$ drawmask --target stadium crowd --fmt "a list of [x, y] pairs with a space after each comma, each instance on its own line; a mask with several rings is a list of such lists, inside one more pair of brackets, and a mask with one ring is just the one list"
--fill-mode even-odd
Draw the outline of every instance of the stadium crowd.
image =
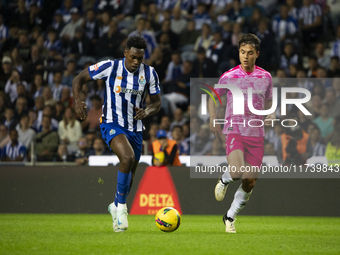
[[[78, 164], [87, 164], [89, 155], [110, 154], [100, 136], [99, 121], [105, 85], [103, 80], [93, 81], [83, 86], [82, 96], [87, 105], [88, 117], [82, 124], [76, 119], [71, 88], [73, 79], [80, 71], [97, 62], [103, 60], [123, 57], [127, 37], [134, 35], [143, 35], [148, 45], [145, 55], [145, 62], [155, 68], [161, 81], [162, 109], [158, 114], [144, 120], [145, 125], [143, 154], [152, 154], [152, 143], [157, 140], [157, 130], [165, 130], [168, 138], [176, 141], [180, 155], [188, 155], [191, 149], [197, 155], [225, 155], [224, 144], [210, 134], [208, 119], [203, 119], [198, 115], [199, 102], [190, 99], [190, 78], [216, 78], [229, 69], [239, 64], [237, 42], [239, 37], [245, 33], [255, 33], [261, 41], [260, 55], [255, 64], [273, 73], [275, 87], [289, 86], [280, 78], [298, 78], [295, 86], [307, 88], [313, 94], [308, 106], [313, 116], [306, 116], [294, 108], [288, 108], [288, 117], [298, 120], [299, 126], [295, 129], [284, 129], [279, 123], [272, 128], [266, 128], [265, 155], [277, 155], [280, 162], [299, 162], [309, 157], [326, 155], [329, 159], [340, 159], [340, 8], [339, 2], [330, 0], [167, 0], [144, 1], [132, 0], [121, 1], [101, 0], [2, 0], [0, 4], [0, 49], [2, 63], [0, 73], [0, 148], [2, 161], [16, 161], [31, 160], [30, 150], [34, 149], [37, 161], [74, 161]], [[296, 93], [290, 93], [292, 99], [300, 96]], [[304, 78], [321, 78], [317, 80], [300, 80]]]

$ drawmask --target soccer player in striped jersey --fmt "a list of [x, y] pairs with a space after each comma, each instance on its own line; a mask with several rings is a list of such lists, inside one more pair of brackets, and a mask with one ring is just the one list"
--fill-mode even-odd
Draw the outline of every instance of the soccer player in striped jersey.
[[[236, 172], [230, 171], [226, 171], [219, 180], [215, 188], [215, 197], [217, 201], [223, 201], [227, 188], [229, 184], [237, 180], [242, 179], [242, 183], [236, 192], [230, 208], [223, 217], [227, 233], [236, 233], [234, 222], [237, 214], [246, 204], [249, 199], [258, 176], [258, 172], [251, 172], [241, 171], [246, 167], [252, 169], [256, 167], [260, 168], [261, 166], [264, 153], [264, 127], [259, 125], [260, 121], [263, 125], [263, 116], [252, 114], [246, 104], [244, 115], [234, 114], [233, 107], [233, 94], [226, 88], [217, 88], [216, 92], [221, 96], [226, 93], [227, 95], [227, 106], [225, 115], [226, 123], [223, 129], [223, 135], [220, 125], [213, 126], [214, 119], [217, 119], [213, 100], [209, 99], [209, 108], [211, 128], [215, 136], [225, 140], [226, 153], [228, 162], [230, 166], [236, 168]], [[239, 51], [239, 57], [241, 64], [224, 73], [220, 78], [218, 84], [231, 84], [236, 86], [242, 90], [244, 98], [247, 98], [247, 87], [253, 88], [252, 102], [253, 106], [258, 110], [269, 109], [272, 105], [272, 78], [269, 72], [255, 65], [255, 61], [259, 55], [260, 41], [256, 35], [250, 34], [245, 34], [240, 39], [238, 43]], [[274, 113], [266, 117], [265, 124], [269, 125], [273, 124], [271, 120], [276, 118]], [[242, 123], [249, 123], [249, 120], [253, 122], [252, 126]]]
[[[84, 83], [93, 80], [101, 79], [105, 81], [106, 86], [100, 121], [100, 127], [103, 139], [114, 153], [120, 159], [120, 166], [117, 179], [117, 189], [114, 202], [110, 204], [108, 209], [112, 216], [113, 222], [113, 228], [115, 232], [124, 232], [128, 227], [126, 199], [132, 184], [133, 177], [141, 155], [142, 147], [142, 132], [144, 128], [142, 119], [155, 114], [160, 110], [161, 100], [159, 82], [158, 76], [154, 68], [142, 63], [147, 45], [143, 37], [137, 36], [133, 36], [128, 39], [123, 59], [119, 59], [103, 61], [89, 67], [76, 76], [73, 82], [73, 92], [75, 99], [75, 110], [81, 120], [86, 119], [86, 104], [80, 97], [80, 92]], [[149, 93], [151, 104], [143, 110], [142, 106], [147, 94]]]

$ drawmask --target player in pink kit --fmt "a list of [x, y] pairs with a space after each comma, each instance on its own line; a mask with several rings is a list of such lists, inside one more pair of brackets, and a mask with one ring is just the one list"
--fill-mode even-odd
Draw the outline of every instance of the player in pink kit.
[[242, 179], [242, 183], [236, 192], [230, 208], [223, 217], [223, 221], [226, 227], [226, 232], [231, 233], [236, 233], [234, 222], [237, 214], [245, 205], [249, 199], [258, 176], [258, 172], [244, 172], [246, 166], [248, 169], [261, 166], [264, 152], [264, 125], [272, 125], [272, 119], [276, 119], [274, 113], [267, 116], [263, 122], [263, 115], [256, 115], [250, 112], [247, 102], [248, 97], [247, 93], [248, 87], [252, 88], [252, 95], [254, 109], [260, 110], [269, 109], [272, 104], [272, 79], [270, 73], [255, 65], [256, 58], [259, 56], [260, 41], [256, 35], [250, 34], [245, 34], [240, 39], [238, 43], [239, 53], [239, 57], [241, 64], [224, 73], [220, 78], [218, 84], [228, 84], [233, 85], [240, 89], [243, 93], [244, 99], [244, 114], [234, 114], [233, 103], [233, 96], [230, 90], [226, 88], [217, 88], [216, 90], [220, 97], [227, 92], [227, 106], [225, 116], [225, 124], [222, 132], [220, 125], [214, 126], [214, 119], [217, 119], [214, 102], [211, 98], [209, 101], [210, 126], [215, 136], [220, 138], [225, 141], [227, 159], [229, 164], [235, 171], [226, 171], [219, 180], [215, 188], [215, 199], [221, 202], [224, 198], [228, 185], [233, 182]]

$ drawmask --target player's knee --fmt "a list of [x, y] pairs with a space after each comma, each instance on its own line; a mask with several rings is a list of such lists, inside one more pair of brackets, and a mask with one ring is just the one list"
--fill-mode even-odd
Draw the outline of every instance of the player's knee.
[[246, 179], [242, 179], [242, 187], [244, 191], [248, 193], [251, 192], [255, 185], [256, 181], [256, 179], [254, 178], [244, 178]]
[[123, 167], [130, 172], [135, 163], [135, 156], [133, 152], [132, 154], [128, 154], [124, 155], [121, 159], [121, 162], [120, 162]]

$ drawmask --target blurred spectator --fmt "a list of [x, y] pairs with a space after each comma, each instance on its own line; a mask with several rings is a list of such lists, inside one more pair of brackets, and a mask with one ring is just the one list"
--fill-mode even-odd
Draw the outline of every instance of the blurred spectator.
[[[201, 2], [197, 4], [197, 11], [193, 17], [193, 18], [195, 22], [195, 29], [197, 30], [199, 30], [203, 29], [204, 24], [211, 24], [212, 21], [207, 11], [207, 6], [203, 3]], [[199, 46], [201, 46], [200, 44]]]
[[205, 78], [216, 77], [216, 66], [214, 62], [209, 58], [206, 57], [206, 52], [204, 48], [203, 47], [199, 47], [197, 51], [197, 59], [194, 61], [193, 66], [194, 70], [192, 71], [194, 72], [193, 76], [196, 77], [201, 78]]
[[63, 120], [59, 122], [58, 133], [60, 139], [63, 143], [67, 145], [67, 151], [71, 153], [75, 153], [77, 149], [77, 145], [78, 141], [82, 135], [82, 131], [80, 122], [79, 121], [75, 119], [75, 113], [73, 108], [66, 108]]
[[111, 18], [110, 13], [106, 11], [104, 11], [101, 15], [99, 21], [99, 37], [103, 37], [102, 36], [109, 31], [109, 25]]
[[93, 131], [88, 131], [86, 134], [86, 140], [87, 148], [89, 149], [93, 149], [93, 143], [96, 138], [96, 133]]
[[160, 38], [164, 33], [168, 35], [170, 44], [172, 49], [172, 50], [176, 50], [178, 47], [178, 35], [171, 30], [171, 21], [168, 19], [167, 19], [163, 21], [162, 25], [161, 30], [157, 32], [157, 37], [156, 35], [157, 42], [160, 42]]
[[[19, 72], [16, 70], [12, 70], [11, 75], [8, 80], [5, 87], [5, 94], [6, 92], [9, 96], [12, 103], [16, 100], [18, 96], [17, 91], [17, 85], [20, 84], [24, 85], [25, 87], [26, 88], [27, 88], [27, 84], [25, 81], [21, 81], [21, 78]], [[6, 58], [5, 56], [4, 58]]]
[[76, 67], [76, 63], [74, 59], [72, 59], [67, 62], [67, 64], [66, 69], [63, 74], [62, 83], [64, 85], [69, 86], [67, 87], [72, 87], [72, 82], [76, 74], [75, 75]]
[[63, 6], [61, 6], [62, 8], [60, 11], [61, 15], [62, 13], [62, 18], [65, 24], [69, 23], [71, 20], [71, 13], [70, 13], [73, 6], [73, 0], [64, 0]]
[[338, 131], [332, 133], [331, 140], [327, 145], [325, 155], [326, 156], [328, 161], [333, 161], [333, 162], [329, 162], [331, 165], [335, 161], [336, 161], [335, 163], [339, 163], [340, 157], [340, 136]]
[[88, 113], [86, 118], [82, 123], [82, 129], [85, 130], [95, 130], [99, 128], [99, 118], [101, 117], [102, 113], [102, 103], [101, 98], [97, 95], [95, 95], [91, 97], [91, 100], [92, 106]]
[[13, 68], [15, 69], [22, 75], [24, 71], [24, 63], [21, 58], [18, 51], [18, 48], [13, 48], [11, 52], [11, 57], [13, 62], [12, 63]]
[[198, 132], [190, 136], [191, 155], [205, 155], [212, 151], [212, 141], [210, 138], [210, 131], [209, 126], [208, 124], [204, 124], [199, 127], [199, 128]]
[[134, 35], [139, 35], [143, 37], [146, 40], [147, 44], [147, 48], [145, 51], [144, 59], [147, 60], [150, 58], [153, 51], [157, 46], [156, 38], [152, 32], [145, 30], [145, 26], [146, 20], [145, 18], [140, 18], [137, 22], [137, 30], [134, 31], [129, 34], [129, 37], [136, 36]]
[[172, 132], [172, 137], [175, 142], [176, 140], [177, 146], [177, 150], [178, 148], [179, 155], [188, 155], [190, 154], [189, 139], [184, 139], [182, 126], [178, 125], [179, 126], [174, 126]]
[[35, 148], [34, 150], [37, 156], [37, 160], [40, 161], [51, 161], [58, 148], [58, 136], [57, 132], [53, 131], [51, 128], [51, 117], [47, 116], [43, 116], [42, 121], [42, 131], [38, 133], [35, 137]]
[[199, 47], [202, 47], [207, 50], [210, 46], [212, 41], [213, 41], [213, 37], [211, 34], [211, 28], [209, 24], [204, 23], [202, 26], [201, 35], [197, 38], [195, 43], [194, 50], [197, 51]]
[[339, 58], [338, 56], [334, 56], [332, 57], [331, 58], [330, 63], [330, 67], [328, 71], [328, 75], [327, 76], [331, 78], [336, 77], [334, 76], [339, 76], [340, 72], [340, 63]]
[[297, 8], [296, 7], [297, 5], [295, 4], [295, 0], [286, 0], [286, 3], [288, 7], [289, 13], [288, 11], [289, 16], [293, 17], [293, 18], [295, 21], [297, 23], [299, 19], [299, 12]]
[[315, 53], [318, 59], [318, 61], [317, 59], [319, 65], [327, 69], [331, 68], [330, 67], [330, 56], [325, 54], [325, 47], [324, 43], [320, 42], [319, 41], [316, 45], [315, 49]]
[[69, 88], [69, 87], [66, 86], [62, 88], [61, 97], [60, 102], [64, 105], [65, 109], [67, 107], [73, 107], [73, 103], [74, 103], [73, 97], [71, 97], [71, 92]]
[[28, 34], [26, 31], [21, 31], [19, 34], [19, 43], [17, 46], [19, 54], [22, 60], [26, 62], [30, 59], [31, 53], [30, 54], [31, 48], [29, 41]]
[[222, 36], [221, 32], [217, 31], [213, 34], [213, 37], [214, 39], [206, 52], [207, 59], [208, 58], [209, 58], [218, 66], [224, 59], [223, 57], [225, 56], [227, 51], [226, 46], [222, 40]]
[[336, 56], [340, 58], [340, 24], [337, 28], [336, 39], [332, 45], [331, 50], [331, 57]]
[[62, 46], [61, 42], [58, 38], [58, 36], [57, 32], [54, 28], [50, 28], [47, 34], [47, 39], [44, 43], [44, 47], [49, 50], [53, 48], [54, 49], [60, 53], [61, 52], [61, 48]]
[[16, 105], [14, 113], [14, 117], [16, 120], [20, 120], [22, 116], [23, 115], [28, 114], [28, 112], [27, 99], [23, 97], [19, 97], [16, 101]]
[[258, 28], [260, 21], [264, 19], [264, 18], [260, 10], [258, 9], [254, 9], [253, 13], [251, 17], [250, 24], [248, 27], [248, 32], [251, 33], [256, 34], [256, 33], [258, 30]]
[[2, 150], [2, 161], [15, 161], [19, 162], [22, 161], [26, 161], [27, 150], [26, 149], [24, 145], [18, 141], [18, 134], [17, 130], [13, 129], [10, 132], [10, 141]]
[[60, 102], [57, 102], [55, 106], [56, 111], [55, 115], [55, 119], [59, 122], [63, 119], [63, 117], [65, 109], [64, 105]]
[[[314, 84], [310, 79], [306, 79], [306, 72], [304, 68], [302, 67], [298, 67], [297, 70], [296, 77], [298, 80], [297, 86], [301, 88], [304, 88], [312, 92]], [[300, 95], [303, 97], [304, 97], [304, 95]]]
[[88, 148], [87, 146], [86, 139], [87, 138], [83, 137], [79, 139], [78, 144], [78, 149], [76, 153], [75, 154], [75, 162], [80, 165], [84, 164], [86, 162], [84, 158], [85, 158], [85, 156], [88, 152]]
[[[175, 80], [180, 76], [182, 67], [181, 62], [181, 57], [179, 52], [178, 51], [174, 51], [171, 56], [171, 60], [172, 60], [168, 65], [166, 73], [165, 82], [170, 82]], [[166, 88], [162, 88], [164, 89], [163, 93], [166, 93]]]
[[0, 124], [0, 149], [4, 148], [10, 141], [10, 136], [9, 138], [8, 130], [6, 126], [2, 124]]
[[312, 114], [313, 118], [317, 118], [320, 115], [322, 102], [321, 96], [317, 94], [316, 94], [314, 95], [313, 95], [311, 100], [312, 104], [312, 108], [310, 109]]
[[60, 72], [55, 72], [53, 77], [54, 83], [51, 89], [52, 95], [53, 93], [53, 98], [58, 102], [61, 98], [62, 90], [64, 86], [64, 85], [61, 84], [62, 80], [62, 73]]
[[186, 118], [183, 117], [183, 113], [182, 109], [178, 108], [174, 111], [174, 120], [171, 124], [170, 126], [170, 130], [173, 131], [173, 128], [176, 126], [182, 126], [187, 121]]
[[42, 95], [44, 98], [44, 105], [47, 106], [45, 105], [50, 105], [54, 107], [55, 103], [56, 105], [56, 101], [53, 97], [53, 95], [50, 87], [45, 87], [44, 86]]
[[73, 39], [71, 41], [70, 45], [72, 57], [78, 59], [82, 56], [88, 56], [93, 55], [93, 50], [92, 52], [93, 47], [92, 43], [87, 37], [83, 28], [83, 27], [78, 26], [75, 30], [75, 35]]
[[317, 125], [321, 132], [321, 137], [327, 140], [329, 139], [329, 135], [333, 132], [334, 129], [333, 124], [333, 119], [330, 114], [329, 105], [327, 104], [323, 104], [321, 107], [320, 116], [314, 119], [313, 122]]
[[186, 60], [183, 64], [183, 71], [181, 75], [179, 76], [177, 81], [173, 82], [172, 86], [173, 86], [172, 92], [163, 96], [169, 102], [172, 114], [174, 114], [175, 111], [177, 107], [177, 104], [186, 104], [188, 101], [189, 95], [189, 91], [190, 79], [192, 76], [192, 63]]
[[39, 51], [39, 49], [37, 45], [32, 45], [31, 47], [31, 51], [30, 60], [26, 62], [26, 64], [24, 70], [25, 76], [27, 79], [27, 81], [31, 82], [34, 78], [34, 74], [38, 71], [36, 70], [43, 68], [44, 63]]
[[34, 79], [32, 85], [31, 83], [31, 88], [30, 93], [31, 97], [35, 99], [36, 98], [43, 95], [44, 83], [43, 78], [41, 73], [37, 73], [34, 75]]
[[298, 30], [297, 26], [296, 21], [293, 17], [289, 15], [289, 9], [288, 5], [281, 5], [280, 8], [280, 15], [274, 18], [272, 24], [272, 30], [275, 34], [278, 39], [282, 42], [287, 39], [290, 39], [295, 36]]
[[111, 155], [111, 153], [105, 151], [105, 148], [104, 143], [102, 138], [95, 138], [93, 144], [93, 149], [90, 149], [85, 156], [85, 157], [88, 163], [88, 157], [93, 155], [97, 156], [106, 155]]
[[299, 13], [299, 26], [303, 36], [304, 46], [304, 51], [308, 54], [310, 46], [310, 43], [320, 36], [319, 34], [322, 32], [322, 14], [321, 9], [319, 5], [313, 3], [313, 0], [303, 0], [303, 6], [300, 8]]
[[173, 17], [171, 20], [171, 30], [178, 35], [182, 33], [184, 31], [187, 26], [187, 21], [182, 16], [182, 11], [180, 7], [179, 6], [175, 6], [172, 11]]
[[[273, 56], [272, 55], [273, 51], [274, 53], [274, 48], [273, 41], [274, 43], [274, 38], [273, 34], [269, 31], [267, 22], [265, 19], [261, 19], [259, 23], [258, 30], [256, 33], [261, 42], [260, 47], [260, 54], [257, 60], [257, 65], [265, 69], [272, 69], [271, 64]], [[234, 57], [235, 60], [238, 57]], [[278, 45], [275, 47], [279, 47]]]
[[[308, 157], [307, 150], [308, 152], [307, 146], [309, 135], [298, 125], [294, 126], [295, 122], [290, 120], [287, 125], [291, 127], [285, 128], [283, 132], [279, 141], [277, 155], [280, 164], [294, 164], [299, 165], [304, 164]], [[296, 115], [292, 115], [288, 118], [298, 121], [298, 117]]]
[[99, 28], [98, 23], [96, 19], [95, 12], [93, 9], [88, 9], [86, 12], [86, 18], [84, 24], [84, 28], [86, 32], [86, 37], [92, 41], [92, 42], [96, 42], [96, 41], [99, 37]]
[[20, 120], [19, 125], [16, 126], [16, 130], [18, 131], [18, 137], [19, 142], [23, 144], [27, 149], [27, 151], [29, 151], [31, 147], [31, 142], [34, 141], [35, 133], [35, 131], [29, 127], [29, 117], [27, 114], [22, 116]]
[[246, 25], [249, 26], [251, 25], [251, 18], [253, 14], [254, 10], [259, 9], [262, 14], [265, 13], [264, 9], [260, 6], [257, 4], [255, 0], [246, 0], [243, 8], [242, 13], [245, 19]]
[[28, 94], [24, 85], [22, 84], [18, 84], [17, 87], [17, 92], [18, 98], [13, 102], [13, 106], [16, 106], [16, 102], [21, 96], [21, 98], [25, 98], [27, 103], [26, 107], [28, 107], [28, 109], [33, 107], [34, 105], [34, 100], [30, 97], [26, 94]]
[[289, 66], [290, 65], [296, 65], [301, 64], [300, 58], [299, 57], [297, 53], [295, 53], [294, 46], [292, 42], [290, 41], [286, 41], [284, 48], [284, 53], [285, 54], [281, 55], [280, 62], [280, 68], [284, 69], [287, 75], [290, 75]]
[[327, 103], [329, 107], [330, 115], [331, 117], [336, 118], [340, 115], [340, 102], [336, 97], [336, 93], [334, 89], [332, 88], [328, 88], [326, 91], [325, 99], [325, 103]]
[[311, 132], [309, 138], [308, 143], [311, 144], [306, 147], [311, 149], [307, 152], [309, 155], [309, 157], [314, 156], [323, 156], [325, 155], [326, 147], [321, 141], [321, 137], [320, 135], [321, 133], [319, 128], [318, 127], [314, 127]]
[[167, 116], [163, 116], [161, 119], [160, 126], [159, 124], [159, 129], [165, 130], [167, 132], [167, 136], [170, 138], [171, 137], [170, 126], [171, 125], [170, 118]]
[[27, 125], [35, 131], [35, 129], [37, 125], [38, 112], [36, 110], [32, 109], [30, 109], [28, 114], [29, 118], [29, 125]]
[[317, 57], [315, 56], [310, 56], [308, 60], [308, 66], [307, 77], [311, 78], [315, 78], [316, 77], [316, 73], [318, 66]]
[[[157, 140], [152, 143], [152, 161], [155, 166], [169, 165], [176, 166], [180, 166], [181, 164], [179, 158], [179, 156], [177, 144], [175, 140], [172, 140], [167, 138], [167, 134], [165, 130], [160, 129], [157, 133]], [[163, 152], [164, 154], [164, 161], [162, 162], [155, 160], [155, 154], [160, 153], [158, 152]]]
[[60, 37], [67, 43], [74, 38], [75, 34], [75, 31], [78, 26], [81, 26], [84, 20], [80, 16], [79, 11], [76, 7], [72, 7], [70, 11], [71, 17], [71, 21], [66, 25], [65, 26], [60, 33]]
[[159, 129], [159, 125], [156, 123], [151, 123], [148, 130], [149, 139], [147, 141], [147, 146], [148, 144], [147, 151], [147, 155], [150, 155], [152, 151], [152, 144], [157, 138], [157, 136], [156, 136]]
[[73, 162], [75, 160], [75, 156], [69, 152], [67, 147], [66, 144], [59, 144], [57, 154], [53, 159], [53, 161]]
[[302, 111], [298, 110], [297, 112], [299, 119], [299, 124], [302, 128], [303, 130], [307, 131], [308, 127], [312, 122], [310, 118], [308, 117], [310, 116], [306, 116]]
[[2, 71], [0, 75], [0, 89], [2, 92], [5, 88], [7, 81], [11, 78], [12, 74], [12, 61], [10, 57], [6, 56], [5, 55], [2, 59]]
[[152, 67], [154, 67], [154, 68], [157, 73], [161, 84], [165, 78], [165, 74], [168, 64], [164, 55], [163, 51], [159, 48], [155, 48], [153, 54], [151, 55], [150, 62], [149, 62]]
[[39, 132], [43, 129], [43, 124], [42, 122], [43, 116], [50, 117], [51, 125], [50, 129], [54, 131], [57, 131], [58, 129], [58, 125], [59, 125], [57, 120], [53, 118], [53, 107], [49, 105], [46, 105], [43, 109], [43, 111], [39, 112], [37, 120], [37, 123], [35, 129], [38, 133]]
[[1, 124], [4, 124], [7, 128], [9, 130], [13, 129], [17, 125], [17, 121], [14, 117], [14, 110], [11, 108], [6, 108], [5, 111], [4, 115], [4, 119], [3, 119]]
[[3, 46], [9, 35], [9, 30], [7, 26], [3, 23], [3, 17], [4, 16], [0, 15], [0, 51], [2, 50]]
[[115, 58], [118, 54], [117, 53], [117, 49], [119, 46], [123, 41], [125, 37], [118, 29], [118, 25], [116, 21], [110, 21], [109, 25], [109, 29], [108, 32], [103, 35], [96, 45], [96, 55], [99, 57], [114, 56]]
[[201, 31], [195, 30], [195, 23], [193, 20], [189, 20], [186, 28], [180, 35], [179, 42], [179, 46], [181, 50], [185, 51], [189, 51], [193, 49], [197, 39], [199, 36]]

